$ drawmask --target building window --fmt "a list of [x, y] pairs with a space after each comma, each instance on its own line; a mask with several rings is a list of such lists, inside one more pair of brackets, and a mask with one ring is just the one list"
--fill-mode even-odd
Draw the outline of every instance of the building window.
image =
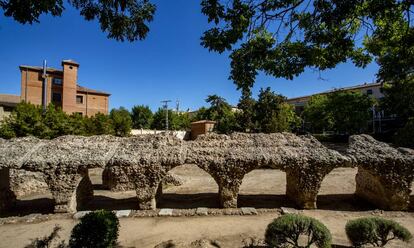
[[53, 93], [52, 96], [52, 101], [55, 102], [61, 102], [62, 98], [61, 93]]
[[58, 85], [62, 85], [62, 79], [60, 78], [53, 78], [52, 82], [54, 83], [52, 84]]
[[77, 95], [76, 98], [76, 103], [79, 104], [83, 104], [83, 96], [79, 95]]
[[83, 116], [83, 113], [81, 112], [75, 112], [76, 115]]
[[373, 94], [373, 90], [372, 89], [368, 89], [367, 92], [368, 95], [372, 95]]

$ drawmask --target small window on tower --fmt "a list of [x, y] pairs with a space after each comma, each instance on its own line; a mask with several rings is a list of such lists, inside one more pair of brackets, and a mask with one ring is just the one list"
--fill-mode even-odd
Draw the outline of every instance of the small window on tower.
[[76, 99], [77, 104], [83, 104], [83, 96], [79, 95], [78, 96], [77, 94]]
[[367, 92], [368, 95], [372, 95], [373, 94], [373, 90], [372, 89], [368, 89]]
[[58, 85], [62, 85], [62, 79], [60, 78], [53, 78], [53, 82], [52, 80], [53, 84]]

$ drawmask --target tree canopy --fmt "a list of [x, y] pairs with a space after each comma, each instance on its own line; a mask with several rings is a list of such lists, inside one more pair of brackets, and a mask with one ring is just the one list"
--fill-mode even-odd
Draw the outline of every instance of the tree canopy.
[[286, 98], [284, 96], [274, 93], [268, 86], [268, 88], [260, 90], [257, 101], [255, 105], [254, 119], [256, 124], [256, 128], [258, 132], [270, 133], [279, 132], [290, 131], [296, 127], [301, 122], [295, 113], [292, 106], [285, 102]]
[[380, 67], [378, 74], [379, 80], [386, 81], [404, 80], [413, 71], [414, 61], [414, 33], [411, 16], [413, 2], [409, 0], [388, 0], [384, 1], [366, 0], [350, 0], [346, 1], [330, 0], [285, 0], [281, 1], [267, 0], [202, 0], [202, 11], [208, 18], [213, 27], [205, 31], [201, 39], [204, 47], [216, 52], [230, 51], [231, 67], [230, 77], [239, 89], [248, 89], [253, 86], [256, 76], [260, 71], [278, 78], [292, 79], [302, 73], [307, 68], [322, 70], [333, 68], [338, 64], [349, 60], [359, 67], [364, 67], [375, 58]]
[[368, 121], [372, 118], [371, 110], [370, 109], [376, 102], [373, 98], [365, 94], [359, 92], [345, 91], [337, 91], [324, 95], [317, 95], [312, 97], [305, 107], [303, 114], [305, 121], [311, 124], [313, 133], [324, 131], [335, 131], [339, 133], [345, 133], [350, 134], [361, 133], [367, 130]]
[[136, 128], [145, 129], [149, 129], [151, 125], [153, 117], [153, 114], [151, 110], [148, 106], [141, 105], [137, 105], [132, 108], [131, 115], [133, 123], [133, 127]]
[[[87, 21], [96, 20], [100, 23], [100, 27], [102, 31], [107, 33], [108, 38], [115, 39], [119, 41], [127, 40], [132, 41], [145, 39], [149, 30], [148, 23], [152, 21], [156, 8], [156, 6], [147, 0], [67, 0], [68, 4], [80, 11], [80, 15], [84, 17]], [[0, 0], [0, 6], [3, 10], [5, 16], [11, 17], [20, 23], [25, 24], [31, 24], [39, 21], [40, 14], [50, 14], [53, 16], [61, 16], [64, 9], [64, 0], [23, 0]]]

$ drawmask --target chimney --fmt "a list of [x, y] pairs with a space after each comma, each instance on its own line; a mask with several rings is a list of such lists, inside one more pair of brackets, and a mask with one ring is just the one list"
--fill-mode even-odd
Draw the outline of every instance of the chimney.
[[78, 63], [72, 60], [62, 60], [63, 74], [62, 97], [62, 110], [70, 114], [74, 112], [76, 112], [77, 108], [76, 104], [77, 82], [77, 77], [79, 65]]

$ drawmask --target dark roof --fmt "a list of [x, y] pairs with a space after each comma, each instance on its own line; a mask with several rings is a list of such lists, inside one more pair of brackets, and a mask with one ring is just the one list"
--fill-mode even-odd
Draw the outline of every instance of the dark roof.
[[77, 86], [77, 91], [82, 92], [94, 94], [96, 94], [109, 96], [112, 95], [108, 93], [103, 91], [100, 91], [88, 88], [78, 85]]
[[12, 107], [16, 106], [21, 101], [20, 96], [16, 95], [2, 94], [0, 94], [0, 105]]

